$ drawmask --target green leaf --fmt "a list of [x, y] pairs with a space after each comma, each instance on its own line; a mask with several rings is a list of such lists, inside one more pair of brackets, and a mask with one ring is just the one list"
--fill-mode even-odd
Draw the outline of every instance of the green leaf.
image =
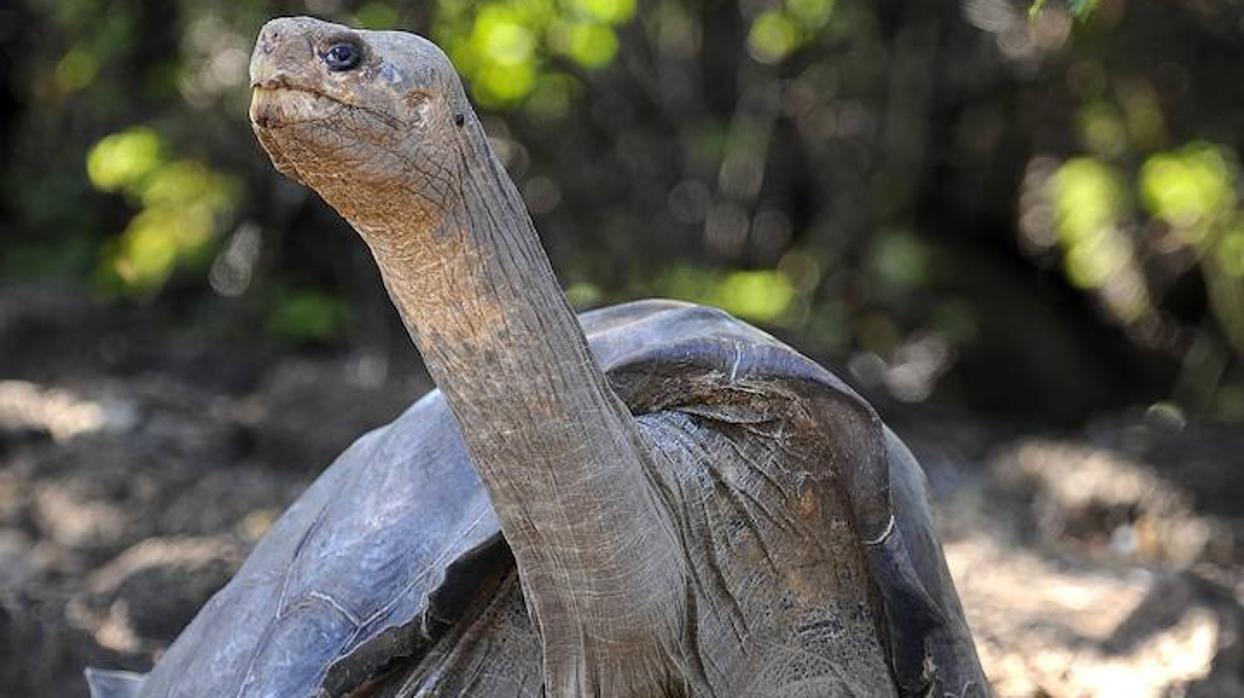
[[1096, 8], [1099, 0], [1069, 0], [1068, 4], [1070, 12], [1078, 20], [1083, 21], [1088, 19], [1088, 18]]
[[279, 296], [268, 317], [268, 329], [277, 335], [291, 341], [300, 342], [322, 342], [331, 339], [343, 330], [347, 317], [346, 305], [334, 296], [314, 289], [299, 289]]
[[[1098, 4], [1098, 0], [1067, 0], [1067, 5], [1069, 13], [1077, 20], [1082, 22], [1087, 20], [1095, 10]], [[1030, 6], [1029, 13], [1030, 19], [1034, 19], [1042, 10], [1046, 4], [1046, 0], [1033, 0]]]

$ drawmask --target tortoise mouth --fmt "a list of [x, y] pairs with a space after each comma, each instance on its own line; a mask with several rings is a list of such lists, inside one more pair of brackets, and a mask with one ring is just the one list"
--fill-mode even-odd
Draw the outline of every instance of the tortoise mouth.
[[253, 85], [249, 114], [252, 123], [259, 129], [274, 129], [324, 120], [339, 114], [350, 105], [317, 91], [284, 83], [270, 83]]

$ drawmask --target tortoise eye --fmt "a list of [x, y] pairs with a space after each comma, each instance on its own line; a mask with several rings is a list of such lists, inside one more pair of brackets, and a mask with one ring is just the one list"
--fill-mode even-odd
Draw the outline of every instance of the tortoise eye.
[[330, 71], [339, 72], [351, 70], [360, 64], [362, 57], [362, 50], [356, 44], [349, 42], [341, 42], [333, 45], [323, 54], [323, 59]]

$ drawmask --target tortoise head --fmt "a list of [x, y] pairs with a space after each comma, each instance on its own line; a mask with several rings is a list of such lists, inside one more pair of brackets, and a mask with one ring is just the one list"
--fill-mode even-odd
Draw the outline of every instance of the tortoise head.
[[433, 42], [406, 32], [357, 30], [307, 17], [273, 19], [261, 29], [249, 66], [253, 95], [249, 113], [256, 135], [280, 172], [315, 189], [354, 223], [365, 212], [352, 210], [354, 201], [394, 195], [399, 189], [427, 197], [432, 209], [443, 209], [448, 202], [436, 200], [438, 196], [449, 196], [455, 187], [442, 186], [452, 180], [465, 132], [479, 129], [453, 64]]

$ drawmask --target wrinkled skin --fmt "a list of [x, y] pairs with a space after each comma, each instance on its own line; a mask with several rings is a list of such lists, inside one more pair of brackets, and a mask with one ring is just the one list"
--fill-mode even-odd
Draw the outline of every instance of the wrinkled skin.
[[[236, 695], [338, 694], [360, 688], [383, 695], [980, 695], [988, 692], [932, 528], [919, 468], [866, 404], [837, 379], [784, 345], [720, 312], [661, 301], [620, 306], [585, 316], [582, 329], [566, 303], [515, 188], [495, 158], [448, 59], [428, 40], [398, 32], [361, 32], [306, 18], [274, 19], [262, 30], [251, 65], [254, 130], [280, 171], [316, 190], [355, 227], [377, 260], [387, 288], [440, 390], [421, 411], [413, 409], [378, 437], [387, 447], [353, 447], [274, 528], [234, 581], [209, 604], [145, 682], [101, 674], [93, 682], [118, 681], [129, 687], [97, 695], [210, 693]], [[352, 564], [393, 575], [343, 586]], [[360, 59], [343, 68], [327, 60], [343, 44]], [[453, 483], [453, 502], [437, 504], [436, 483]], [[238, 614], [261, 615], [269, 607], [267, 625], [239, 625]], [[362, 597], [347, 603], [337, 587]]]
[[[687, 672], [679, 639], [686, 633], [686, 577], [671, 514], [651, 485], [654, 452], [646, 447], [626, 407], [608, 389], [553, 275], [518, 194], [494, 156], [448, 59], [427, 40], [399, 32], [356, 32], [313, 20], [298, 18], [272, 21], [262, 32], [250, 67], [256, 92], [251, 111], [258, 136], [280, 170], [315, 189], [351, 222], [375, 255], [388, 290], [460, 426], [518, 564], [529, 610], [543, 642], [546, 681], [554, 694], [593, 693], [599, 685], [631, 687], [641, 693], [681, 684]], [[353, 71], [327, 71], [322, 54], [343, 42], [356, 47], [364, 57]], [[601, 653], [620, 661], [598, 662]]]

